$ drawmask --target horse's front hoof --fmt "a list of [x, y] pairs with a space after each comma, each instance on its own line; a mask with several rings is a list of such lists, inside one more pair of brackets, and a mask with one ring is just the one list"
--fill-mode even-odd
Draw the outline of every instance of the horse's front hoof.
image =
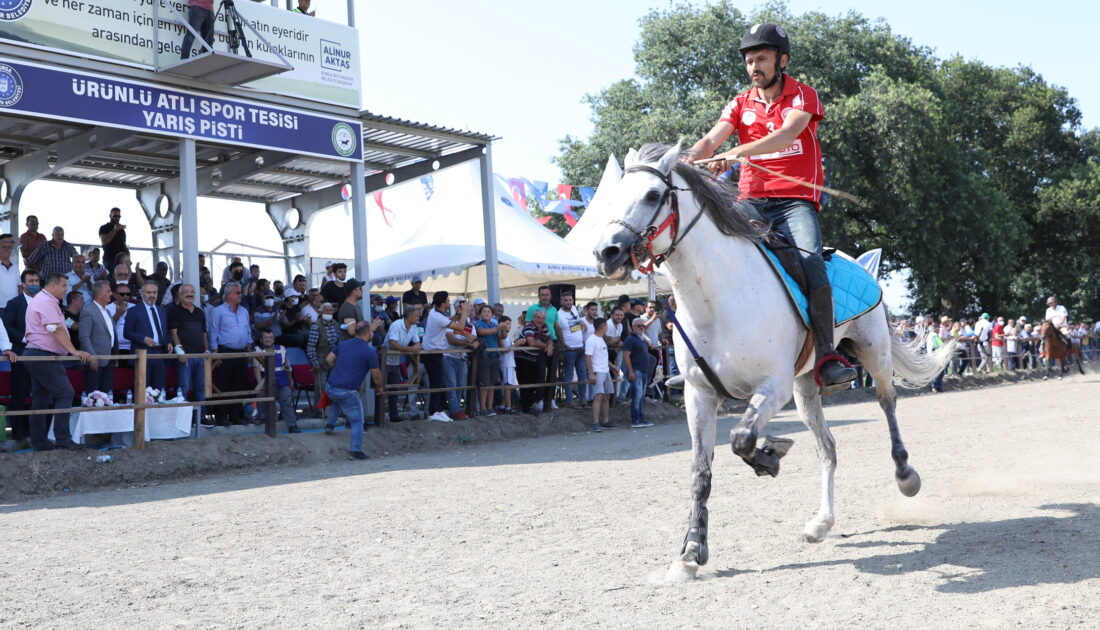
[[699, 567], [696, 563], [677, 560], [672, 563], [665, 575], [665, 582], [680, 583], [691, 582], [696, 578]]
[[921, 478], [915, 469], [907, 465], [905, 471], [896, 475], [896, 481], [900, 491], [905, 497], [912, 497], [918, 494], [921, 488]]
[[806, 524], [802, 537], [805, 542], [812, 543], [820, 543], [831, 529], [834, 523], [832, 518], [817, 517]]

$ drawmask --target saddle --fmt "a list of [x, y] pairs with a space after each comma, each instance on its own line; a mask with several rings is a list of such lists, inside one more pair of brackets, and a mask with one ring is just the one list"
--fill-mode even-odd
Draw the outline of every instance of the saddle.
[[[875, 279], [858, 263], [834, 248], [828, 248], [823, 251], [827, 276], [832, 287], [834, 303], [834, 325], [839, 326], [866, 313], [876, 307], [882, 300], [882, 290]], [[805, 327], [809, 328], [808, 302], [806, 297], [808, 293], [807, 281], [802, 269], [797, 248], [780, 233], [772, 232], [761, 242], [756, 242], [757, 247], [785, 286], [792, 305], [800, 315]]]

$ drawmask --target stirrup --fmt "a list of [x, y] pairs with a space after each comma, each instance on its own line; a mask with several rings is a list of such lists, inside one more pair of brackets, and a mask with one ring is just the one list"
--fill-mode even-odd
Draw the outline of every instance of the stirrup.
[[819, 388], [823, 389], [828, 388], [832, 389], [843, 385], [846, 389], [850, 383], [856, 379], [854, 374], [852, 378], [841, 383], [831, 383], [827, 385], [821, 380], [821, 369], [825, 363], [831, 360], [835, 360], [848, 369], [853, 369], [851, 363], [844, 357], [836, 353], [828, 353], [819, 358], [814, 367], [813, 372], [814, 379]]

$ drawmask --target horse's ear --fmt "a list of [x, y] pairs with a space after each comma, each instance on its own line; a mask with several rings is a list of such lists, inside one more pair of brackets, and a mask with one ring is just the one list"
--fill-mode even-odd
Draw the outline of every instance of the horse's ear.
[[630, 148], [627, 153], [624, 160], [624, 168], [627, 168], [637, 163], [637, 157], [638, 153], [634, 148]]
[[657, 167], [662, 173], [669, 174], [679, 159], [681, 151], [681, 142], [679, 142], [667, 151], [660, 160]]

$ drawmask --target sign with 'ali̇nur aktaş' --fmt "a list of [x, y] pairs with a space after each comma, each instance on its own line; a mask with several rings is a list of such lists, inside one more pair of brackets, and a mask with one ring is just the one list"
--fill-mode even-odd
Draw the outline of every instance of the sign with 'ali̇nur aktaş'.
[[278, 150], [347, 161], [362, 160], [362, 131], [360, 121], [316, 114], [238, 99], [217, 97], [137, 81], [125, 80], [50, 66], [0, 59], [0, 113], [11, 112], [61, 120], [123, 128], [164, 135]]
[[[188, 15], [187, 0], [0, 0], [0, 42], [49, 50], [149, 69], [172, 65], [180, 60], [182, 43], [186, 30], [176, 17]], [[259, 32], [266, 41], [262, 41], [246, 28], [245, 34], [254, 58], [279, 63], [279, 55], [293, 66], [293, 70], [245, 84], [244, 88], [360, 109], [360, 66], [357, 30], [345, 25], [289, 11], [251, 0], [238, 0], [234, 5], [244, 20]], [[226, 52], [227, 31], [223, 14], [219, 14], [215, 28], [215, 50]], [[154, 19], [154, 1], [158, 2], [159, 22]], [[219, 8], [223, 0], [214, 0], [214, 7]], [[192, 53], [201, 54], [201, 50], [195, 46]]]

